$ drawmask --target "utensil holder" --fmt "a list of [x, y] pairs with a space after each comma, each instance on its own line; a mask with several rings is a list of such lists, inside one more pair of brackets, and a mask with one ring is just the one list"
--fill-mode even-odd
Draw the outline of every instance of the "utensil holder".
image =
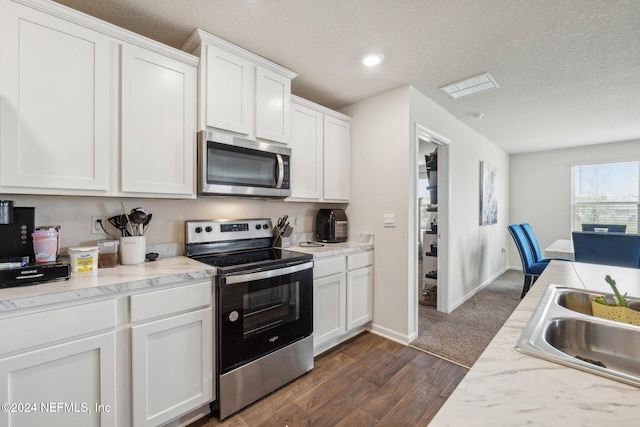
[[146, 254], [146, 236], [125, 236], [120, 238], [120, 244], [121, 264], [126, 265], [132, 265], [144, 263]]

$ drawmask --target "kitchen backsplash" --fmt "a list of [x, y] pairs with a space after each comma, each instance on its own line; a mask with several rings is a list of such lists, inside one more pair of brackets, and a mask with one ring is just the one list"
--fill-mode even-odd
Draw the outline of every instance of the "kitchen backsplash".
[[[336, 207], [346, 208], [347, 205], [291, 202], [234, 198], [205, 198], [189, 200], [146, 199], [98, 197], [48, 196], [14, 195], [0, 194], [1, 200], [13, 200], [16, 207], [35, 207], [35, 226], [55, 225], [61, 226], [61, 252], [65, 254], [68, 247], [78, 246], [95, 245], [98, 240], [111, 238], [103, 234], [92, 234], [91, 216], [109, 217], [122, 214], [121, 201], [128, 212], [135, 207], [141, 207], [153, 216], [146, 232], [148, 246], [158, 245], [155, 251], [167, 256], [184, 247], [184, 220], [202, 219], [270, 218], [275, 223], [280, 216], [288, 215], [291, 225], [297, 233], [313, 233], [316, 212], [319, 208]], [[120, 235], [120, 231], [114, 228], [107, 222], [105, 229], [116, 237]]]

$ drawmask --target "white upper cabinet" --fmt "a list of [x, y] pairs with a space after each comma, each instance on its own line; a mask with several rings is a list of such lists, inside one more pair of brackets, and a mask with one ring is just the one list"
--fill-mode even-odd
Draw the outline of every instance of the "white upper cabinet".
[[109, 147], [111, 136], [109, 78], [114, 66], [109, 55], [109, 38], [102, 34], [34, 9], [6, 0], [0, 3], [2, 10], [0, 18], [0, 186], [28, 192], [28, 188], [107, 191], [109, 183]]
[[256, 138], [263, 139], [285, 143], [289, 143], [290, 137], [291, 79], [278, 74], [261, 67], [256, 67]]
[[201, 67], [206, 67], [207, 72], [206, 81], [206, 87], [202, 88], [204, 101], [201, 105], [206, 118], [206, 126], [228, 130], [239, 134], [248, 135], [252, 132], [253, 116], [253, 104], [255, 85], [255, 66], [248, 61], [212, 45], [206, 45], [206, 50]]
[[348, 202], [350, 197], [350, 117], [292, 95], [292, 135], [290, 144], [292, 149], [291, 170], [291, 188], [292, 196], [286, 200], [295, 201]]
[[325, 116], [324, 123], [324, 200], [349, 201], [350, 195], [350, 123], [333, 117]]
[[291, 177], [291, 199], [301, 199], [318, 200], [322, 199], [323, 177], [323, 154], [324, 114], [292, 101], [292, 133], [290, 146], [292, 150]]
[[122, 86], [121, 98], [122, 102], [121, 123], [122, 135], [121, 148], [121, 173], [122, 191], [191, 195], [194, 191], [194, 158], [196, 116], [196, 68], [182, 62], [136, 46], [125, 44], [122, 48]]
[[239, 134], [251, 139], [260, 139], [288, 144], [290, 137], [291, 80], [297, 75], [289, 70], [204, 31], [197, 29], [181, 49], [200, 56], [199, 79], [200, 86], [198, 108], [199, 129], [215, 128]]
[[0, 0], [0, 193], [156, 197], [195, 197], [194, 173], [196, 132], [197, 58], [193, 56], [114, 26], [51, 1], [39, 0]]

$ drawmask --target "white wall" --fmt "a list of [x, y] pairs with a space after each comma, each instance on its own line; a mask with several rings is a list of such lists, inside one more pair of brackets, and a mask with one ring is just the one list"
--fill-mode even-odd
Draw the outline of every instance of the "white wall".
[[[449, 272], [445, 311], [450, 312], [479, 290], [479, 286], [486, 284], [504, 271], [507, 265], [506, 246], [508, 234], [507, 229], [509, 214], [509, 158], [507, 154], [488, 140], [477, 133], [415, 89], [411, 88], [411, 131], [415, 131], [416, 122], [451, 141], [448, 147], [449, 165], [448, 171], [438, 171], [439, 185], [448, 181], [450, 191], [449, 210], [449, 218], [441, 218], [439, 213], [439, 231], [443, 221], [449, 221], [448, 249]], [[497, 167], [498, 223], [494, 225], [479, 226], [480, 161], [486, 161]], [[446, 203], [447, 199], [443, 198], [438, 204]]]
[[[571, 239], [571, 165], [576, 164], [601, 163], [640, 160], [640, 141], [629, 141], [586, 146], [575, 148], [511, 155], [510, 223], [518, 223], [529, 222], [533, 228], [542, 249], [559, 239]], [[509, 238], [509, 265], [513, 268], [521, 269], [521, 263], [516, 247]]]
[[[509, 159], [505, 153], [413, 88], [405, 86], [344, 108], [342, 112], [352, 116], [352, 198], [348, 210], [350, 220], [358, 232], [375, 234], [374, 287], [374, 330], [404, 342], [410, 342], [417, 333], [416, 302], [417, 264], [417, 218], [415, 178], [417, 174], [415, 122], [451, 140], [449, 178], [451, 186], [451, 215], [449, 300], [451, 308], [475, 292], [479, 286], [501, 273], [506, 265], [505, 245], [507, 232]], [[479, 160], [486, 160], [498, 167], [499, 224], [490, 226], [479, 227]], [[383, 227], [383, 216], [388, 213], [396, 213], [396, 227]]]
[[[0, 200], [15, 200], [15, 205], [21, 207], [35, 207], [36, 226], [47, 225], [62, 225], [61, 247], [65, 249], [70, 246], [94, 245], [96, 241], [106, 237], [91, 234], [91, 215], [112, 216], [122, 214], [121, 200], [129, 212], [133, 207], [143, 207], [147, 213], [152, 213], [153, 217], [146, 234], [148, 244], [175, 243], [184, 244], [184, 221], [195, 219], [252, 218], [270, 218], [274, 220], [288, 213], [294, 232], [313, 232], [315, 225], [315, 217], [318, 207], [344, 207], [344, 205], [322, 205], [318, 204], [233, 198], [209, 198], [186, 200], [146, 199], [57, 196], [33, 196], [0, 194]], [[297, 226], [293, 222], [294, 214], [300, 219]]]
[[[353, 232], [375, 234], [374, 263], [374, 328], [388, 336], [404, 342], [409, 333], [407, 315], [408, 288], [410, 257], [406, 236], [415, 230], [409, 228], [408, 198], [411, 179], [409, 151], [409, 97], [408, 86], [366, 100], [348, 107], [341, 111], [352, 117], [351, 126], [351, 200], [347, 212]], [[386, 213], [394, 213], [396, 217], [396, 227], [384, 227], [383, 218]]]

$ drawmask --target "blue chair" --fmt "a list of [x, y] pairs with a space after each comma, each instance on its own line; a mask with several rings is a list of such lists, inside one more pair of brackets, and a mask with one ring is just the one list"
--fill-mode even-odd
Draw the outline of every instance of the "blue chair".
[[573, 260], [562, 258], [544, 258], [539, 245], [539, 244], [530, 224], [524, 223], [520, 225], [524, 232], [528, 242], [533, 252], [534, 256], [534, 262], [548, 262], [552, 260], [571, 261]]
[[620, 233], [626, 233], [626, 225], [622, 224], [582, 224], [582, 232], [599, 232]]
[[520, 224], [513, 224], [508, 227], [509, 232], [513, 238], [519, 252], [522, 264], [524, 276], [524, 282], [521, 297], [523, 299], [530, 288], [549, 263], [551, 259], [535, 262], [535, 255], [528, 241], [523, 228]]
[[635, 234], [590, 232], [573, 232], [572, 235], [576, 262], [600, 264], [633, 268], [640, 269], [640, 235]]

